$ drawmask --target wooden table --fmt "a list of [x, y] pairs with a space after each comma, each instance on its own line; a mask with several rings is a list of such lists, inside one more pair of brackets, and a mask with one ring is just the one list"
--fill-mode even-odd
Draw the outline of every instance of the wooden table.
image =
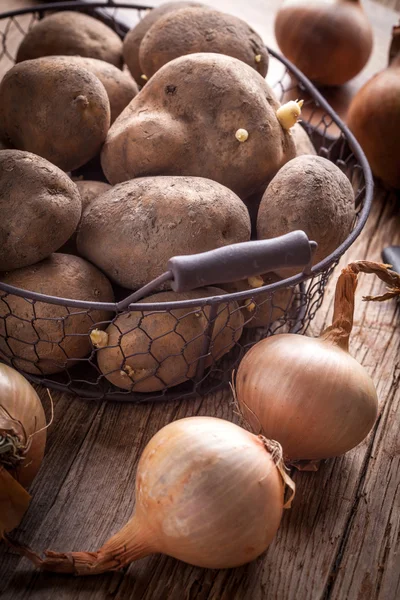
[[[297, 493], [292, 510], [286, 511], [278, 535], [266, 554], [248, 566], [228, 571], [209, 571], [191, 567], [164, 556], [154, 556], [139, 561], [124, 572], [89, 578], [74, 578], [41, 573], [3, 545], [0, 549], [0, 595], [6, 600], [182, 600], [394, 600], [400, 598], [400, 493], [400, 433], [399, 426], [400, 392], [399, 314], [394, 302], [383, 304], [365, 304], [361, 300], [362, 295], [381, 293], [384, 286], [370, 276], [361, 276], [351, 352], [367, 369], [377, 386], [380, 402], [379, 417], [371, 434], [358, 448], [343, 457], [327, 462], [317, 473], [295, 473]], [[196, 401], [137, 407], [118, 404], [94, 404], [66, 395], [54, 394], [55, 420], [49, 431], [46, 458], [32, 488], [32, 504], [15, 536], [38, 550], [49, 548], [57, 550], [93, 550], [125, 523], [134, 508], [134, 484], [137, 461], [144, 447], [153, 434], [170, 421], [191, 415], [213, 415], [234, 420], [230, 394], [226, 391]], [[364, 232], [342, 259], [342, 266], [354, 259], [380, 260], [382, 249], [389, 244], [400, 243], [399, 198], [377, 186], [372, 212]], [[245, 17], [273, 44], [272, 33], [273, 15], [278, 2], [262, 0], [241, 1], [216, 0], [208, 3]], [[396, 15], [383, 6], [365, 2], [375, 28], [376, 46], [367, 75], [384, 66], [391, 25], [396, 21]], [[330, 318], [337, 271], [327, 289], [323, 305], [313, 323], [312, 333], [317, 334]], [[0, 0], [1, 9], [34, 3], [27, 0]], [[47, 408], [46, 393], [39, 391]]]

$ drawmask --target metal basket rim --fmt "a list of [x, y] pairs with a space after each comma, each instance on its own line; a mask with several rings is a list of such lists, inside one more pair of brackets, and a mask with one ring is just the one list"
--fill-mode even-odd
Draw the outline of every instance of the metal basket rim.
[[[251, 290], [190, 300], [170, 302], [151, 303], [134, 303], [129, 306], [129, 310], [153, 310], [160, 311], [225, 302], [230, 302], [267, 293], [271, 294], [280, 289], [295, 286], [310, 279], [334, 266], [345, 252], [353, 243], [361, 233], [368, 218], [372, 204], [374, 183], [372, 173], [366, 157], [360, 145], [351, 131], [309, 79], [292, 63], [281, 54], [266, 45], [269, 54], [283, 64], [305, 88], [316, 104], [323, 108], [344, 136], [362, 169], [365, 182], [365, 189], [364, 200], [354, 228], [344, 242], [329, 255], [310, 269], [307, 273], [301, 273], [295, 276]], [[49, 10], [61, 11], [68, 8], [75, 10], [82, 8], [89, 10], [96, 8], [124, 8], [138, 11], [155, 8], [148, 5], [129, 4], [112, 0], [105, 0], [105, 2], [95, 2], [88, 4], [70, 1], [53, 3], [46, 3], [33, 7], [26, 7], [6, 12], [0, 13], [0, 20], [26, 14]], [[78, 300], [62, 297], [56, 297], [27, 290], [6, 284], [0, 281], [0, 290], [29, 300], [38, 301], [70, 307], [97, 310], [101, 309], [113, 312], [119, 312], [118, 303], [106, 303]]]

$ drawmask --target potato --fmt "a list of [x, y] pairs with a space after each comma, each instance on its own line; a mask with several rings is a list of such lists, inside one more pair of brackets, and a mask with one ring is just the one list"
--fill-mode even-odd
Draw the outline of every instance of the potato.
[[292, 136], [294, 137], [296, 149], [296, 156], [307, 155], [317, 155], [316, 150], [311, 140], [306, 131], [300, 124], [301, 123], [296, 123], [291, 129]]
[[86, 69], [73, 63], [66, 64], [65, 59], [56, 57], [45, 57], [19, 63], [6, 73], [0, 85], [0, 120], [2, 131], [0, 137], [9, 140], [17, 149], [29, 151], [45, 158], [63, 170], [68, 171], [78, 168], [86, 163], [99, 152], [110, 125], [110, 106], [105, 88], [95, 76]]
[[[14, 358], [12, 362], [15, 367], [33, 374], [50, 374], [60, 372], [76, 363], [78, 359], [88, 355], [91, 347], [89, 333], [94, 324], [107, 320], [111, 317], [109, 312], [102, 310], [91, 310], [67, 307], [38, 301], [33, 303], [15, 295], [10, 295], [0, 290], [0, 353], [8, 359]], [[0, 279], [3, 283], [39, 293], [67, 298], [100, 302], [113, 302], [113, 293], [109, 281], [98, 269], [80, 257], [56, 253], [35, 265], [0, 275]]]
[[79, 191], [82, 203], [82, 212], [88, 207], [93, 200], [113, 187], [108, 184], [102, 181], [80, 180], [76, 180], [75, 183]]
[[75, 64], [86, 69], [96, 76], [104, 86], [107, 93], [110, 104], [111, 124], [129, 103], [137, 94], [139, 90], [136, 82], [132, 79], [128, 73], [122, 71], [110, 63], [96, 59], [76, 56], [60, 57], [65, 59], [66, 64]]
[[78, 252], [105, 272], [111, 280], [128, 289], [140, 288], [167, 270], [167, 263], [170, 258], [177, 255], [194, 254], [238, 242], [248, 241], [250, 236], [250, 221], [246, 207], [234, 193], [213, 181], [189, 177], [161, 177], [143, 178], [122, 183], [97, 198], [83, 213], [77, 240]]
[[197, 53], [178, 58], [168, 63], [157, 72], [117, 119], [110, 129], [101, 156], [103, 170], [110, 183], [114, 184], [136, 177], [155, 175], [187, 175], [204, 177], [221, 183], [243, 198], [258, 190], [266, 180], [274, 175], [285, 162], [295, 156], [295, 146], [290, 131], [284, 130], [277, 119], [276, 112], [280, 105], [266, 81], [252, 68], [235, 58], [213, 53]]
[[[272, 296], [268, 293], [258, 294], [252, 298], [248, 298], [239, 302], [239, 306], [243, 307], [242, 311], [244, 318], [244, 328], [264, 327], [269, 326], [282, 317], [289, 308], [293, 300], [293, 290], [290, 288], [283, 288], [274, 292]], [[268, 273], [264, 275], [230, 283], [221, 284], [221, 288], [225, 290], [228, 294], [256, 289], [262, 286], [278, 282], [282, 279], [274, 273]]]
[[141, 42], [147, 32], [157, 20], [167, 14], [189, 6], [205, 6], [200, 3], [190, 2], [178, 2], [167, 2], [153, 9], [146, 14], [133, 29], [128, 32], [124, 39], [123, 46], [123, 55], [124, 61], [128, 67], [130, 72], [135, 80], [140, 84], [145, 83], [142, 77], [143, 73], [141, 69], [139, 61], [139, 50]]
[[16, 63], [45, 56], [66, 55], [89, 57], [99, 59], [110, 63], [122, 69], [123, 60], [122, 55], [122, 42], [120, 38], [113, 30], [97, 19], [83, 13], [72, 11], [62, 11], [50, 15], [39, 21], [31, 28], [23, 39], [18, 49]]
[[[355, 217], [355, 200], [351, 183], [335, 164], [324, 158], [316, 156], [303, 155], [288, 162], [277, 174], [268, 187], [263, 197], [259, 208], [257, 222], [257, 234], [259, 239], [267, 239], [277, 237], [295, 230], [303, 230], [310, 239], [318, 242], [318, 248], [314, 256], [313, 264], [318, 263], [332, 253], [350, 234]], [[285, 269], [278, 271], [278, 275], [287, 276], [301, 270]]]
[[[103, 193], [112, 188], [109, 184], [99, 181], [83, 180], [74, 181], [79, 192], [82, 204], [82, 214], [92, 201]], [[80, 220], [73, 233], [69, 239], [60, 250], [62, 253], [73, 254], [78, 254], [76, 244], [77, 232], [79, 228]]]
[[65, 173], [44, 159], [28, 152], [16, 150], [2, 150], [0, 154], [0, 271], [10, 270], [31, 265], [45, 258], [62, 246], [75, 230], [80, 219], [82, 210], [81, 200], [77, 187]]
[[[167, 312], [143, 311], [133, 311], [119, 315], [107, 329], [106, 334], [95, 331], [92, 335], [92, 341], [99, 349], [97, 353], [98, 366], [107, 379], [116, 386], [125, 389], [131, 389], [136, 392], [152, 392], [177, 385], [195, 376], [199, 360], [203, 354], [203, 349], [210, 311], [210, 306], [176, 309]], [[206, 367], [227, 353], [241, 336], [243, 325], [243, 316], [236, 302], [218, 305], [218, 314], [212, 335], [212, 345], [205, 362]], [[162, 292], [143, 299], [141, 302], [151, 303], [189, 300], [223, 294], [222, 290], [215, 288], [204, 288], [184, 293]]]
[[149, 78], [165, 64], [180, 56], [200, 52], [206, 52], [219, 53], [234, 57], [246, 63], [265, 77], [267, 73], [269, 55], [261, 38], [249, 25], [237, 17], [220, 12], [207, 7], [189, 7], [165, 15], [156, 21], [148, 31], [142, 40], [139, 51], [139, 60], [142, 72]]

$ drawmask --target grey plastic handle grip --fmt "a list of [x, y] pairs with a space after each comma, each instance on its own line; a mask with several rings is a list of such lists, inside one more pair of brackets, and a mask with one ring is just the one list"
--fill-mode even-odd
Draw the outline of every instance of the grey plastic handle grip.
[[172, 257], [168, 262], [167, 268], [173, 275], [171, 286], [174, 291], [181, 292], [219, 283], [227, 283], [259, 275], [282, 268], [299, 268], [299, 272], [311, 264], [313, 254], [317, 246], [316, 242], [310, 242], [306, 234], [302, 231], [295, 231], [273, 239], [253, 241], [235, 244], [198, 254]]

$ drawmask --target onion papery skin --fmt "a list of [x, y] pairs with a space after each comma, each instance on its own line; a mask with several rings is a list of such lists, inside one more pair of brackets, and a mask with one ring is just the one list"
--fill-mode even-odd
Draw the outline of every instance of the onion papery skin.
[[364, 150], [374, 175], [390, 186], [400, 190], [400, 57], [393, 61], [391, 66], [376, 75], [363, 86], [354, 97], [350, 105], [347, 120], [348, 125]]
[[290, 461], [305, 460], [319, 460], [342, 455], [360, 443], [370, 431], [377, 416], [378, 400], [373, 382], [362, 366], [344, 350], [331, 341], [292, 334], [280, 334], [261, 341], [246, 354], [239, 367], [236, 379], [236, 393], [241, 410], [255, 431], [261, 430], [264, 435], [278, 441], [282, 446], [285, 459]]
[[[139, 463], [136, 487], [136, 514], [139, 522], [146, 524], [146, 528], [157, 533], [156, 547], [158, 551], [199, 567], [216, 568], [228, 568], [245, 564], [260, 555], [270, 544], [280, 524], [283, 508], [283, 485], [281, 477], [271, 456], [260, 439], [236, 425], [223, 420], [206, 417], [193, 417], [170, 424], [154, 436], [146, 448]], [[168, 453], [163, 449], [168, 439]]]
[[95, 552], [60, 552], [46, 551], [44, 560], [28, 549], [11, 541], [12, 546], [43, 570], [80, 575], [91, 575], [119, 569], [134, 561], [154, 553], [162, 553], [198, 567], [222, 569], [240, 566], [253, 560], [263, 553], [272, 541], [280, 524], [284, 505], [284, 480], [294, 492], [294, 485], [284, 472], [280, 446], [253, 434], [230, 422], [211, 417], [192, 417], [172, 422], [156, 433], [144, 450], [139, 462], [135, 486], [136, 498], [135, 513], [125, 526]]
[[318, 85], [335, 86], [344, 84], [358, 74], [366, 64], [370, 56], [373, 45], [372, 29], [362, 6], [358, 0], [286, 0], [277, 14], [275, 22], [275, 33], [278, 44], [284, 55], [290, 60], [308, 77]]
[[[26, 443], [30, 439], [23, 462], [16, 468], [7, 471], [26, 489], [30, 486], [40, 467], [44, 454], [46, 439], [46, 423], [45, 414], [40, 400], [31, 384], [20, 374], [12, 368], [0, 362], [0, 430], [3, 435], [8, 432], [16, 434], [20, 439], [22, 443]], [[12, 419], [9, 418], [5, 411], [7, 411]]]

